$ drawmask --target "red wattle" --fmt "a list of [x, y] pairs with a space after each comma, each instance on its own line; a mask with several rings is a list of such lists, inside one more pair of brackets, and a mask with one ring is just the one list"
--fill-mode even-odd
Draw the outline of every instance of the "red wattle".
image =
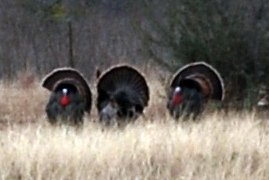
[[176, 94], [175, 96], [174, 94], [172, 101], [174, 105], [179, 105], [181, 102], [182, 104], [183, 98], [181, 94]]
[[67, 95], [63, 95], [65, 96], [62, 96], [60, 100], [60, 104], [63, 106], [67, 106], [70, 102], [70, 100], [68, 96]]

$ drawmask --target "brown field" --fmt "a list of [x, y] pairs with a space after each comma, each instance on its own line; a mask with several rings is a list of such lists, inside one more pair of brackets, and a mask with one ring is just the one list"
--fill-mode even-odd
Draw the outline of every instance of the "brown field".
[[115, 127], [105, 128], [98, 124], [95, 106], [93, 106], [91, 115], [86, 115], [84, 127], [77, 129], [65, 126], [53, 127], [47, 123], [44, 109], [49, 93], [41, 88], [37, 82], [26, 86], [16, 83], [0, 83], [0, 144], [0, 179], [122, 179], [176, 179], [185, 180], [189, 179], [210, 180], [232, 179], [248, 180], [269, 179], [269, 125], [265, 119], [260, 118], [253, 112], [228, 113], [218, 112], [205, 113], [199, 122], [181, 121], [177, 123], [170, 118], [165, 109], [165, 95], [163, 87], [158, 82], [151, 82], [151, 88], [152, 92], [150, 106], [146, 109], [145, 116], [132, 123], [120, 128]]

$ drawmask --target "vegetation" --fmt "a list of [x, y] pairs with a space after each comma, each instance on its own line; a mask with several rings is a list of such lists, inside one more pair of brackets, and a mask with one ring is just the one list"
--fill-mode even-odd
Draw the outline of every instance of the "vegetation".
[[257, 91], [261, 84], [268, 84], [269, 75], [268, 71], [269, 65], [268, 53], [269, 43], [268, 34], [269, 2], [262, 0], [255, 1], [229, 0], [196, 0], [190, 1], [186, 0], [176, 1], [171, 0], [159, 7], [159, 1], [149, 2], [145, 0], [145, 10], [146, 18], [140, 19], [140, 24], [141, 38], [144, 42], [145, 52], [157, 62], [172, 71], [185, 64], [196, 61], [205, 61], [216, 67], [220, 72], [225, 80], [227, 99], [235, 104], [237, 100], [241, 105], [253, 105], [256, 101]]
[[[9, 79], [16, 78], [20, 72], [29, 71], [40, 77], [49, 72], [54, 68], [65, 66], [74, 66], [84, 73], [90, 79], [94, 74], [95, 67], [106, 68], [113, 64], [125, 61], [135, 64], [141, 64], [145, 60], [139, 51], [140, 47], [140, 43], [130, 22], [132, 15], [135, 11], [132, 7], [132, 3], [123, 3], [120, 1], [115, 1], [111, 2], [107, 0], [102, 1], [90, 0], [82, 0], [78, 1], [66, 0], [49, 0], [45, 1], [35, 0], [4, 0], [0, 2], [0, 37], [1, 41], [0, 46], [0, 78], [5, 78]], [[72, 33], [69, 32], [72, 28]], [[69, 50], [72, 46], [72, 51]]]
[[[212, 110], [215, 104], [210, 104], [199, 121], [174, 121], [169, 115], [166, 109], [166, 96], [164, 80], [178, 68], [187, 63], [195, 61], [205, 61], [216, 67], [224, 78], [227, 91], [225, 104], [232, 104], [232, 107], [253, 107], [261, 84], [268, 84], [269, 54], [268, 28], [269, 24], [269, 1], [263, 0], [182, 0], [178, 1], [144, 0], [135, 1], [107, 0], [83, 0], [77, 1], [65, 0], [0, 0], [0, 124], [0, 179], [7, 179], [207, 179], [269, 179], [269, 155], [268, 150], [269, 142], [267, 112], [223, 110]], [[49, 124], [44, 110], [50, 93], [40, 87], [40, 77], [57, 67], [73, 66], [80, 70], [91, 82], [94, 94], [94, 72], [97, 67], [103, 69], [120, 62], [127, 62], [139, 66], [145, 73], [151, 89], [150, 103], [144, 115], [135, 122], [124, 126], [106, 128], [99, 123], [95, 106], [86, 117], [84, 127], [74, 128], [67, 126], [53, 126]]]
[[0, 47], [0, 77], [9, 79], [17, 77], [20, 72], [29, 71], [38, 76], [42, 76], [56, 67], [67, 66], [76, 67], [90, 79], [94, 76], [94, 71], [97, 67], [103, 69], [120, 62], [126, 62], [144, 67], [153, 62], [163, 70], [172, 73], [178, 68], [187, 63], [195, 61], [205, 61], [216, 67], [224, 78], [226, 86], [226, 105], [231, 103], [235, 107], [251, 107], [256, 103], [258, 91], [261, 85], [268, 84], [269, 75], [266, 71], [269, 67], [268, 52], [269, 45], [268, 36], [269, 1], [263, 0], [252, 1], [248, 0], [195, 0], [191, 1], [185, 0], [176, 1], [144, 0], [135, 1], [87, 0], [74, 1], [70, 0], [50, 0], [46, 1], [34, 0], [21, 1], [17, 0], [2, 0], [0, 4], [0, 36], [1, 40]]
[[1, 115], [0, 124], [0, 169], [1, 179], [200, 179], [240, 179], [244, 180], [251, 179], [269, 179], [268, 167], [269, 157], [268, 150], [269, 146], [268, 123], [254, 112], [250, 113], [238, 113], [208, 112], [198, 122], [188, 121], [175, 122], [168, 114], [165, 108], [165, 103], [159, 98], [154, 98], [165, 92], [159, 82], [152, 80], [150, 84], [152, 89], [158, 89], [152, 95], [150, 106], [146, 109], [145, 116], [126, 126], [106, 128], [97, 122], [96, 109], [92, 109], [91, 115], [86, 117], [86, 121], [83, 127], [76, 129], [66, 126], [51, 126], [47, 121], [44, 110], [49, 93], [41, 88], [35, 80], [32, 84], [24, 85], [19, 82], [10, 84], [0, 83], [0, 111]]

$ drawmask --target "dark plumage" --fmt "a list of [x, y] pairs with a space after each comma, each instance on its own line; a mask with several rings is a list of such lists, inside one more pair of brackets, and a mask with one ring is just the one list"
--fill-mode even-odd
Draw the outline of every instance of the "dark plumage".
[[180, 117], [184, 117], [188, 118], [192, 116], [195, 120], [203, 110], [204, 106], [209, 99], [223, 100], [224, 96], [224, 88], [223, 81], [217, 70], [208, 64], [204, 62], [195, 62], [197, 63], [192, 63], [185, 66], [176, 72], [171, 82], [168, 94], [167, 109], [168, 107], [169, 112], [173, 117], [177, 119]]
[[91, 92], [89, 87], [86, 81], [83, 77], [77, 70], [69, 68], [59, 68], [61, 69], [56, 69], [46, 76], [42, 84], [42, 86], [46, 88], [51, 91], [51, 95], [48, 103], [46, 106], [46, 111], [48, 119], [51, 124], [60, 123], [65, 123], [74, 124], [78, 125], [83, 123], [83, 118], [85, 111], [90, 112], [91, 106]]
[[267, 87], [264, 85], [262, 85], [259, 90], [258, 93], [257, 97], [258, 99], [257, 103], [257, 107], [256, 107], [258, 111], [262, 111], [267, 110], [269, 109], [269, 91], [268, 87]]
[[[205, 100], [203, 94], [199, 91], [196, 89], [182, 87], [182, 95], [183, 101], [182, 103], [178, 105], [174, 105], [172, 101], [170, 100], [168, 101], [167, 106], [168, 109], [171, 115], [177, 119], [180, 117], [190, 118], [191, 116], [195, 119], [202, 111], [203, 109], [203, 105]], [[171, 99], [172, 97], [168, 98]]]
[[125, 65], [122, 65], [113, 67], [103, 74], [100, 78], [97, 87], [98, 94], [97, 101], [97, 107], [101, 121], [105, 121], [108, 125], [112, 120], [127, 119], [136, 119], [139, 115], [143, 113], [144, 107], [148, 106], [149, 94], [149, 90], [146, 82], [143, 76], [135, 69], [129, 66]]
[[57, 123], [58, 120], [62, 120], [63, 122], [67, 122], [73, 124], [77, 124], [82, 123], [83, 116], [84, 114], [84, 110], [86, 105], [84, 100], [83, 99], [78, 93], [74, 93], [72, 92], [68, 94], [68, 96], [70, 100], [70, 104], [63, 106], [60, 104], [60, 100], [62, 96], [63, 96], [61, 91], [57, 91], [52, 93], [49, 101], [46, 107], [46, 111], [48, 118], [49, 122], [53, 124]]

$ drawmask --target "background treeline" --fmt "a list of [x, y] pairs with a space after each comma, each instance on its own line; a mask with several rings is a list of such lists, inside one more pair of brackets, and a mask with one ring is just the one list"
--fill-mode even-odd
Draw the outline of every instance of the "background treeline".
[[48, 72], [53, 68], [61, 66], [73, 66], [79, 69], [90, 78], [94, 73], [95, 67], [107, 67], [118, 62], [128, 62], [143, 66], [153, 63], [157, 65], [167, 72], [173, 72], [183, 64], [195, 61], [205, 61], [216, 67], [225, 79], [227, 94], [226, 99], [243, 107], [251, 105], [257, 100], [257, 94], [261, 84], [269, 84], [269, 1], [265, 0], [171, 0], [162, 1], [158, 0], [55, 0], [1, 0], [0, 5], [0, 75], [3, 79], [16, 77], [17, 73], [26, 70], [38, 75], [42, 75]]
[[[101, 1], [95, 0], [68, 0], [64, 1], [56, 0], [0, 0], [0, 9], [0, 73], [1, 77], [5, 77], [12, 78], [18, 71], [30, 70], [38, 74], [43, 74], [48, 72], [53, 68], [61, 66], [74, 66], [82, 71], [90, 77], [95, 69], [95, 66], [108, 66], [119, 61], [128, 61], [141, 64], [145, 60], [139, 51], [141, 47], [140, 42], [134, 29], [131, 24], [132, 18], [136, 13], [136, 8], [132, 2], [118, 0], [114, 1], [105, 0]], [[70, 42], [72, 52], [70, 55]], [[73, 57], [71, 61], [70, 56]]]

